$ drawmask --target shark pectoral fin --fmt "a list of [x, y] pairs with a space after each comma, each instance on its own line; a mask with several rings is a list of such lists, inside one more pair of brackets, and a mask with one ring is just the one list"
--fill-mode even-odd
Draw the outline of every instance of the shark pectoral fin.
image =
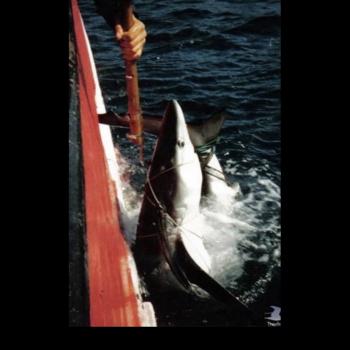
[[211, 267], [211, 259], [203, 243], [202, 236], [189, 230], [186, 226], [183, 226], [181, 237], [181, 242], [188, 255], [193, 261], [197, 265], [205, 272], [209, 274]]
[[232, 311], [238, 313], [241, 318], [242, 323], [246, 325], [263, 325], [264, 323], [256, 318], [245, 304], [240, 301], [224, 287], [209, 275], [192, 259], [185, 246], [181, 238], [176, 243], [176, 253], [178, 262], [185, 273], [188, 279], [191, 283], [195, 284], [214, 297], [214, 298], [232, 308]]

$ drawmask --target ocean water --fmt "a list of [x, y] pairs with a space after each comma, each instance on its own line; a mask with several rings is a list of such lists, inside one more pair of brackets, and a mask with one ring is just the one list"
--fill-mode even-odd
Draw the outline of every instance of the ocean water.
[[[141, 104], [145, 114], [162, 115], [169, 100], [176, 99], [180, 104], [187, 120], [202, 119], [223, 108], [230, 116], [224, 123], [216, 149], [216, 154], [230, 184], [239, 183], [243, 195], [221, 211], [215, 203], [202, 209], [203, 217], [203, 228], [206, 246], [213, 259], [213, 276], [258, 314], [270, 313], [272, 306], [280, 307], [280, 262], [281, 258], [280, 197], [281, 172], [280, 167], [280, 19], [281, 10], [279, 1], [230, 0], [170, 1], [139, 0], [134, 2], [139, 16], [146, 25], [148, 36], [143, 55], [138, 64]], [[93, 0], [79, 0], [91, 44], [105, 102], [107, 109], [123, 114], [127, 108], [123, 63], [118, 45], [103, 18], [96, 14]], [[155, 300], [158, 323], [162, 326], [229, 326], [234, 324], [223, 308], [213, 302], [205, 304], [188, 299], [180, 303], [178, 296], [168, 297]], [[127, 163], [129, 181], [127, 185], [130, 210], [133, 214], [127, 238], [132, 242], [145, 181], [146, 168], [141, 167], [137, 160], [138, 150], [126, 138], [126, 129], [112, 128], [113, 137]], [[145, 160], [150, 160], [156, 138], [147, 134], [145, 142]], [[278, 325], [271, 320], [270, 325]]]

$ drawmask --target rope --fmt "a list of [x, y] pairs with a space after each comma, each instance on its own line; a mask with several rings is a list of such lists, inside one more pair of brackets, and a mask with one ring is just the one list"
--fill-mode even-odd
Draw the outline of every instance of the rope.
[[[151, 184], [149, 179], [148, 178], [147, 183], [148, 185], [153, 197], [156, 202], [156, 205], [147, 195], [146, 197], [153, 206], [158, 207], [158, 208], [167, 218], [174, 226], [182, 230], [187, 231], [193, 234], [199, 238], [202, 238], [198, 234], [190, 230], [179, 225], [170, 215], [158, 199]], [[192, 218], [193, 220], [198, 216], [194, 216], [196, 217]], [[160, 175], [159, 173], [157, 176], [157, 178], [159, 174]]]
[[[218, 179], [224, 181], [226, 184], [226, 180], [224, 175], [223, 172], [215, 168], [208, 165], [206, 165], [204, 169], [205, 172], [210, 175], [217, 178]], [[217, 175], [216, 175], [212, 173], [209, 171], [208, 170], [214, 171], [215, 172], [219, 174]]]
[[[205, 144], [198, 146], [194, 148], [196, 153], [198, 154], [203, 171], [204, 171], [208, 174], [214, 177], [225, 182], [226, 184], [226, 180], [224, 175], [222, 171], [216, 169], [208, 165], [214, 154], [216, 149], [216, 144], [218, 140], [218, 136], [216, 136], [216, 137], [212, 139]], [[217, 173], [219, 174], [217, 175], [216, 175], [209, 171], [207, 170], [211, 170]]]
[[213, 138], [213, 139], [202, 145], [194, 147], [194, 149], [198, 156], [201, 164], [202, 169], [204, 169], [208, 164], [212, 158], [216, 149], [216, 145], [218, 138], [218, 137]]
[[[161, 172], [154, 176], [150, 179], [148, 173], [147, 175], [147, 179], [146, 183], [148, 186], [155, 202], [153, 202], [151, 198], [150, 198], [146, 195], [147, 200], [163, 214], [168, 221], [182, 232], [186, 234], [187, 232], [194, 235], [199, 238], [202, 239], [202, 237], [195, 232], [189, 229], [179, 225], [170, 215], [167, 211], [166, 209], [159, 200], [156, 195], [152, 185], [151, 186], [151, 181], [167, 172], [171, 170], [188, 164], [193, 162], [188, 162], [175, 166], [171, 167]], [[157, 234], [150, 234], [146, 236], [154, 236]], [[202, 254], [202, 258], [205, 264], [205, 260]], [[199, 250], [198, 252], [200, 256], [201, 255]], [[209, 266], [205, 266], [208, 268], [209, 270]], [[198, 216], [195, 216], [193, 219]]]
[[200, 155], [210, 150], [211, 151], [215, 149], [215, 145], [216, 145], [218, 138], [218, 136], [216, 136], [216, 137], [210, 140], [205, 144], [194, 147], [196, 153]]
[[171, 167], [163, 171], [162, 171], [156, 175], [151, 178], [150, 180], [148, 176], [147, 177], [147, 182], [150, 183], [148, 182], [152, 181], [158, 177], [169, 171], [180, 167], [186, 165], [191, 164], [194, 162], [192, 161], [188, 161], [190, 162], [181, 163], [180, 165], [174, 166]]

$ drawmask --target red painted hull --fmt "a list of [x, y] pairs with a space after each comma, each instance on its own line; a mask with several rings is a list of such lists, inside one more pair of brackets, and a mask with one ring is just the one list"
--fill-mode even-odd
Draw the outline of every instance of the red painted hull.
[[115, 188], [110, 177], [100, 134], [95, 99], [95, 92], [96, 88], [88, 51], [88, 43], [85, 36], [83, 24], [76, 0], [72, 0], [72, 11], [76, 41], [77, 61], [78, 69], [82, 148], [83, 162], [85, 206], [87, 250], [87, 272], [89, 292], [90, 326], [140, 326], [141, 322], [138, 307], [136, 292], [132, 282], [128, 248], [121, 232]]

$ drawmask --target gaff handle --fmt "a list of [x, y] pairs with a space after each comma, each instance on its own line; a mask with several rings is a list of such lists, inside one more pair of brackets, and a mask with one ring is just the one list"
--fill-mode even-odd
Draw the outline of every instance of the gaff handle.
[[[143, 158], [143, 122], [142, 113], [140, 105], [139, 87], [138, 82], [138, 77], [137, 66], [136, 61], [125, 60], [125, 71], [126, 85], [128, 100], [128, 113], [130, 120], [130, 134], [128, 134], [128, 139], [137, 145], [141, 146], [141, 161]], [[129, 0], [123, 0], [121, 8], [121, 15], [120, 19], [122, 27], [124, 31], [128, 31], [132, 27], [133, 23], [133, 13], [132, 2]]]

